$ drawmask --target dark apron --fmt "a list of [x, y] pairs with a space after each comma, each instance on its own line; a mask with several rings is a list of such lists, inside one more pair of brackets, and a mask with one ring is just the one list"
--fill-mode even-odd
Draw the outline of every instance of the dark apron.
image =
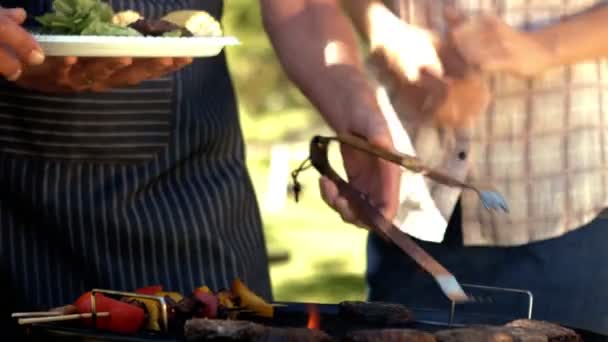
[[[245, 164], [243, 140], [233, 88], [223, 52], [218, 57], [198, 59], [190, 66], [170, 77], [143, 83], [139, 86], [105, 93], [56, 96], [17, 89], [7, 82], [0, 84], [0, 282], [3, 292], [2, 316], [4, 324], [12, 311], [33, 311], [70, 303], [85, 291], [95, 288], [130, 290], [150, 284], [163, 284], [166, 289], [186, 293], [203, 284], [215, 290], [229, 287], [237, 276], [265, 298], [272, 298], [262, 226], [255, 195]], [[222, 0], [111, 0], [114, 10], [130, 8], [140, 11], [145, 17], [154, 18], [172, 10], [187, 8], [203, 9], [219, 19], [222, 14]], [[34, 16], [49, 8], [52, 0], [19, 2]], [[8, 2], [0, 0], [0, 6], [10, 6]]]
[[[572, 327], [608, 335], [608, 244], [608, 220], [599, 218], [582, 228], [558, 238], [517, 247], [504, 248], [472, 247], [462, 247], [460, 211], [458, 207], [449, 224], [445, 241], [440, 244], [416, 241], [448, 269], [463, 283], [530, 290], [533, 294], [533, 318], [560, 323]], [[418, 268], [414, 262], [393, 246], [389, 246], [376, 236], [371, 235], [368, 241], [368, 260], [367, 279], [369, 287], [369, 299], [399, 302], [418, 308], [448, 309], [449, 303], [430, 276]], [[495, 303], [476, 309], [479, 313], [504, 314], [525, 313], [525, 298], [518, 297], [509, 303]]]

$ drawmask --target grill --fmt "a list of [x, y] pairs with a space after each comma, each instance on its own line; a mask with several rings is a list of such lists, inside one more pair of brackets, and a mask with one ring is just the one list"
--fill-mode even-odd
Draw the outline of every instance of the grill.
[[[251, 321], [268, 327], [283, 328], [305, 328], [309, 323], [312, 307], [318, 313], [319, 321], [318, 328], [338, 340], [344, 338], [347, 334], [357, 330], [376, 330], [392, 328], [403, 329], [412, 329], [427, 332], [479, 325], [503, 325], [513, 320], [521, 318], [532, 319], [533, 309], [533, 297], [530, 291], [463, 284], [463, 286], [475, 301], [470, 304], [453, 304], [445, 308], [439, 309], [411, 308], [415, 320], [404, 323], [390, 324], [357, 320], [346, 318], [341, 314], [339, 304], [327, 304], [288, 302], [276, 303], [275, 314], [271, 320], [243, 314], [240, 319]], [[104, 332], [93, 329], [83, 328], [76, 323], [48, 323], [44, 324], [35, 324], [26, 328], [29, 341], [70, 341], [105, 342], [116, 341], [149, 342], [153, 341], [176, 342], [186, 341], [185, 337], [161, 333], [143, 332], [134, 336], [127, 336]], [[516, 312], [502, 313], [495, 308], [505, 302], [516, 303], [520, 310]], [[101, 290], [93, 290], [102, 293], [121, 295], [120, 292]], [[583, 335], [589, 335], [584, 331], [577, 331]]]

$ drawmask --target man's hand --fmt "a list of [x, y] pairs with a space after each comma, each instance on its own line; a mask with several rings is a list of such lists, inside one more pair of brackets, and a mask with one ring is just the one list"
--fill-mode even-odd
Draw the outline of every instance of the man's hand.
[[403, 71], [394, 65], [389, 64], [385, 58], [377, 53], [373, 53], [370, 57], [369, 62], [375, 72], [377, 79], [386, 87], [391, 90], [393, 107], [400, 113], [405, 114], [410, 122], [416, 121], [421, 122], [427, 121], [437, 126], [445, 128], [464, 128], [473, 125], [478, 116], [484, 113], [490, 101], [491, 95], [487, 82], [481, 73], [466, 62], [449, 39], [445, 39], [437, 44], [437, 51], [441, 59], [443, 70], [443, 76], [439, 77], [425, 70], [421, 71], [418, 81], [412, 82], [405, 77]]
[[55, 93], [70, 93], [88, 91], [94, 91], [99, 92], [109, 89], [135, 85], [146, 80], [154, 79], [178, 70], [191, 63], [192, 58], [131, 58], [127, 57], [121, 58], [98, 58], [54, 57], [49, 59], [41, 65], [26, 68], [22, 75], [16, 82], [21, 87], [44, 92]]
[[437, 77], [443, 76], [443, 67], [436, 50], [436, 42], [434, 34], [429, 31], [404, 22], [383, 6], [375, 6], [370, 9], [371, 22], [370, 37], [371, 53], [382, 57], [389, 69], [402, 74], [404, 79], [412, 84], [419, 81], [425, 72]]
[[466, 20], [462, 20], [462, 15], [458, 10], [450, 9], [446, 13], [446, 19], [451, 22], [460, 21], [460, 25], [454, 25], [451, 32], [451, 36], [456, 46], [467, 62], [477, 67], [486, 73], [505, 72], [521, 77], [532, 77], [542, 72], [551, 65], [553, 56], [550, 48], [534, 38], [531, 34], [520, 31], [510, 26], [494, 15], [483, 15]]
[[12, 9], [0, 8], [0, 43], [3, 46], [0, 50], [0, 74], [7, 80], [13, 81], [19, 78], [26, 67], [43, 63], [45, 58], [41, 48], [30, 33], [21, 27], [26, 18], [26, 12], [21, 8]]
[[[401, 172], [399, 166], [343, 145], [341, 149], [345, 170], [350, 184], [359, 191], [368, 195], [373, 204], [378, 207], [387, 219], [392, 220], [396, 214], [398, 206]], [[351, 124], [348, 133], [364, 138], [372, 144], [390, 150], [394, 150], [392, 139], [386, 122], [379, 110], [373, 110], [373, 105], [369, 112], [353, 109], [353, 114], [349, 119]], [[339, 195], [336, 185], [323, 176], [320, 180], [321, 195], [325, 202], [340, 214], [343, 220], [365, 228], [356, 213], [347, 200]]]

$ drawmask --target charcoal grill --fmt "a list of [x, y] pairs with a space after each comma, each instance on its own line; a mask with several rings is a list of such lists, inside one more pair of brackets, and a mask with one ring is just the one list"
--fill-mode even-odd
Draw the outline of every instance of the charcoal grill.
[[[488, 325], [503, 325], [515, 319], [524, 318], [532, 319], [533, 309], [533, 297], [530, 291], [464, 284], [463, 288], [475, 299], [474, 303], [466, 304], [454, 304], [442, 309], [411, 308], [415, 321], [390, 325], [348, 320], [340, 315], [340, 306], [336, 304], [327, 304], [292, 302], [279, 302], [280, 306], [275, 307], [275, 317], [271, 319], [266, 319], [254, 316], [242, 318], [272, 327], [306, 327], [308, 322], [311, 304], [315, 306], [320, 316], [320, 329], [338, 339], [355, 330], [368, 329], [404, 328], [431, 332], [451, 328], [455, 328], [481, 324]], [[144, 332], [134, 336], [124, 336], [81, 327], [74, 323], [70, 324], [60, 323], [35, 324], [28, 328], [28, 337], [30, 341], [61, 341], [69, 342], [73, 341], [102, 342], [180, 342], [185, 340], [183, 337]], [[496, 312], [493, 308], [503, 301], [512, 302], [519, 302], [520, 311], [508, 314]]]

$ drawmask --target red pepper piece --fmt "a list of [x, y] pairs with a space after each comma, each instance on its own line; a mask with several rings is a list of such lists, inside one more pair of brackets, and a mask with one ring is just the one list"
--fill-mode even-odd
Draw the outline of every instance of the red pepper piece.
[[148, 286], [136, 289], [134, 292], [139, 294], [150, 295], [155, 295], [158, 293], [163, 291], [163, 286], [161, 285], [151, 285], [153, 286]]
[[199, 312], [197, 312], [196, 316], [206, 318], [216, 318], [217, 316], [219, 304], [219, 300], [216, 296], [209, 292], [206, 292], [197, 288], [194, 292], [194, 296], [197, 302], [202, 306]]
[[[95, 294], [96, 304], [96, 312], [109, 312], [110, 316], [96, 318], [96, 327], [100, 329], [125, 334], [133, 334], [139, 332], [143, 325], [145, 320], [145, 314], [143, 309], [134, 305], [130, 304], [97, 293]], [[91, 305], [91, 293], [87, 292], [80, 297], [74, 304], [77, 308], [79, 313], [88, 313], [92, 312]], [[93, 324], [91, 319], [83, 319], [83, 323], [90, 326]]]

